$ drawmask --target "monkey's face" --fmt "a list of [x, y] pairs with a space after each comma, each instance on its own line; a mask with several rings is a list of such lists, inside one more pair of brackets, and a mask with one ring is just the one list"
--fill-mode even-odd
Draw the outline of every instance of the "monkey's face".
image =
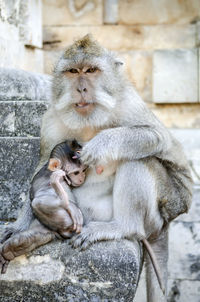
[[[84, 62], [77, 64], [69, 64], [65, 66], [65, 61], [61, 60], [58, 65], [55, 74], [53, 87], [54, 97], [54, 106], [60, 117], [65, 124], [72, 129], [83, 128], [88, 126], [101, 127], [108, 126], [111, 124], [115, 114], [114, 111], [116, 106], [117, 100], [116, 96], [119, 88], [117, 81], [113, 74], [114, 63], [108, 67], [107, 63], [96, 60], [96, 61], [90, 63]], [[57, 70], [61, 69], [61, 71]]]
[[71, 184], [73, 187], [77, 187], [83, 184], [85, 180], [87, 167], [84, 165], [79, 166], [81, 167], [76, 166], [73, 170], [67, 172], [67, 176], [68, 176], [71, 182]]

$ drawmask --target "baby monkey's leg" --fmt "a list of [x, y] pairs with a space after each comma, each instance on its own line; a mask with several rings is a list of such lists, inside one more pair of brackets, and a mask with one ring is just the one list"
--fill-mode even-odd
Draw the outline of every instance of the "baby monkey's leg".
[[42, 245], [43, 245], [51, 241], [55, 238], [56, 234], [42, 225], [36, 220], [35, 220], [31, 226], [29, 230], [19, 233], [15, 235], [9, 239], [5, 241], [0, 250], [0, 269], [1, 273], [5, 273], [10, 260], [11, 261], [16, 257], [27, 253]]

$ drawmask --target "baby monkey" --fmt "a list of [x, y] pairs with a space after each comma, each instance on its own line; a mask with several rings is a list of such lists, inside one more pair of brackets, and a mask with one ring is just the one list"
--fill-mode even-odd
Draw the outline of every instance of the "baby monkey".
[[66, 141], [55, 146], [50, 155], [50, 158], [48, 162], [33, 178], [30, 193], [30, 197], [34, 214], [40, 221], [43, 224], [63, 237], [66, 238], [70, 237], [72, 231], [76, 231], [76, 233], [80, 233], [82, 228], [83, 220], [82, 214], [75, 204], [74, 198], [70, 187], [79, 187], [85, 180], [85, 174], [87, 167], [79, 160], [81, 147], [76, 140], [72, 141]]
[[31, 203], [34, 213], [38, 220], [34, 220], [29, 229], [25, 231], [16, 234], [4, 242], [0, 250], [0, 273], [5, 273], [7, 269], [10, 260], [12, 260], [16, 257], [29, 252], [36, 248], [49, 242], [58, 237], [68, 238], [71, 237], [73, 232], [80, 233], [83, 225], [83, 217], [81, 212], [75, 204], [75, 199], [71, 191], [71, 188], [80, 186], [85, 180], [85, 174], [87, 167], [81, 163], [79, 156], [81, 147], [76, 140], [71, 141], [66, 141], [55, 146], [50, 155], [49, 160], [34, 177], [31, 183], [30, 195]]

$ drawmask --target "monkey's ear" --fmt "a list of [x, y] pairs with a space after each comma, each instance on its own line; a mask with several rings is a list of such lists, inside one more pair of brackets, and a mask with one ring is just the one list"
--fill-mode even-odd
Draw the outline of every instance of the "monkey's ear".
[[61, 169], [61, 161], [59, 159], [55, 158], [50, 158], [48, 166], [48, 169], [51, 171], [56, 171], [57, 169]]

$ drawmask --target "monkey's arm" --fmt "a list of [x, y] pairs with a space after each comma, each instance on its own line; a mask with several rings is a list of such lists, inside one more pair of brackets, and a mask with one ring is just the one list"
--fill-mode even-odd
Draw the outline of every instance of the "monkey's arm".
[[167, 151], [171, 147], [172, 143], [170, 134], [164, 127], [160, 129], [149, 125], [143, 125], [141, 126], [124, 127], [120, 127], [109, 129], [103, 130], [84, 146], [81, 154], [81, 158], [83, 162], [89, 165], [94, 164], [101, 160], [105, 161], [116, 160], [132, 160], [139, 159], [151, 156], [155, 156]]
[[83, 219], [81, 211], [75, 205], [69, 201], [68, 195], [66, 192], [66, 191], [63, 186], [64, 184], [63, 177], [65, 176], [65, 172], [62, 170], [58, 170], [54, 172], [53, 172], [50, 179], [52, 187], [53, 187], [60, 199], [60, 203], [59, 207], [61, 207], [67, 211], [71, 218], [73, 223], [73, 230], [79, 233], [81, 230], [83, 222]]

